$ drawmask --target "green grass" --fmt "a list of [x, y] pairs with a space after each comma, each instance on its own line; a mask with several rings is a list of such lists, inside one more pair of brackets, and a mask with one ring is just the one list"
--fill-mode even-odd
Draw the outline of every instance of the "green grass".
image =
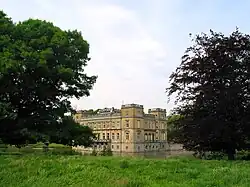
[[[35, 144], [30, 144], [24, 147], [18, 148], [14, 146], [0, 145], [0, 155], [19, 155], [34, 154], [38, 155], [45, 154], [43, 148], [44, 144], [42, 143], [39, 143]], [[65, 155], [80, 154], [73, 150], [72, 149], [70, 146], [66, 146], [61, 144], [57, 144], [51, 143], [53, 144], [49, 144], [49, 148], [47, 153], [46, 154]]]
[[40, 155], [40, 156], [31, 155], [19, 156], [6, 156], [2, 155], [0, 158], [0, 186], [9, 187], [7, 186], [20, 187], [52, 187], [56, 186], [61, 187], [67, 186], [76, 187], [113, 187], [117, 186], [138, 187], [147, 186], [156, 187], [244, 187], [248, 187], [250, 183], [250, 162], [242, 161], [228, 162], [230, 161], [210, 161], [181, 158], [172, 158], [165, 160], [142, 159], [136, 158], [101, 157], [79, 156]]

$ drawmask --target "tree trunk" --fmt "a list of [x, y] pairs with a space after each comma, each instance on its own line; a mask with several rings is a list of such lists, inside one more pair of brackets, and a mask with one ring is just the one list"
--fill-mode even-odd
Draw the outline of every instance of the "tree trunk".
[[235, 160], [235, 156], [236, 152], [235, 149], [229, 149], [227, 150], [228, 160]]

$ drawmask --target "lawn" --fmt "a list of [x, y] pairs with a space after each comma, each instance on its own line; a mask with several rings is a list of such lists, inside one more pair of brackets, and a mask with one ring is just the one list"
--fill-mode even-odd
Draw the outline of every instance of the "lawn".
[[250, 162], [244, 161], [237, 161], [233, 162], [225, 161], [209, 161], [184, 158], [170, 158], [166, 160], [131, 158], [78, 156], [42, 155], [37, 156], [33, 155], [2, 155], [0, 158], [0, 186], [6, 187], [10, 186], [19, 187], [52, 187], [56, 186], [61, 187], [65, 186], [79, 187], [83, 186], [90, 187], [113, 187], [118, 186], [137, 187], [141, 186], [162, 187], [242, 187], [250, 187]]

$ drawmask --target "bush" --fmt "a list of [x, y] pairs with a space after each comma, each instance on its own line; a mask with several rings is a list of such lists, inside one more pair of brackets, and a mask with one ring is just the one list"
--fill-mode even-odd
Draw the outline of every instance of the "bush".
[[105, 145], [104, 147], [100, 154], [102, 156], [112, 156], [113, 155], [112, 151], [110, 147], [107, 148]]
[[57, 148], [53, 149], [50, 149], [52, 150], [47, 152], [48, 154], [57, 155], [80, 155], [82, 154], [76, 151], [71, 148]]
[[106, 156], [113, 156], [113, 153], [110, 147], [108, 147], [106, 151]]
[[5, 144], [0, 144], [0, 150], [1, 152], [5, 152], [8, 148], [9, 147]]
[[93, 156], [97, 156], [97, 153], [95, 149], [94, 148], [90, 155]]
[[120, 168], [124, 169], [129, 167], [129, 165], [128, 161], [124, 160], [122, 162], [121, 160], [120, 167]]
[[0, 155], [22, 155], [22, 153], [20, 152], [1, 152], [0, 150]]
[[205, 154], [205, 159], [210, 160], [221, 160], [226, 159], [226, 157], [225, 153], [221, 152], [210, 152]]
[[244, 150], [237, 152], [236, 158], [238, 159], [236, 160], [250, 160], [250, 151], [248, 150]]

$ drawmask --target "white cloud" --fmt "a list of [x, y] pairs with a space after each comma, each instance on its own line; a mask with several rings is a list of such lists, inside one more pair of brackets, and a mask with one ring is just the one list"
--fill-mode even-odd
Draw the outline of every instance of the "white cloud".
[[30, 15], [24, 19], [34, 17], [51, 21], [55, 24], [65, 29], [77, 29], [82, 31], [84, 37], [90, 44], [90, 57], [92, 58], [87, 69], [88, 74], [98, 74], [98, 80], [91, 92], [91, 96], [87, 98], [83, 98], [79, 100], [72, 100], [72, 104], [78, 108], [92, 108], [107, 107], [111, 106], [120, 107], [123, 99], [127, 103], [133, 102], [145, 105], [146, 108], [151, 107], [167, 107], [165, 102], [167, 99], [164, 93], [167, 81], [165, 77], [163, 69], [166, 68], [166, 64], [167, 50], [161, 43], [154, 38], [151, 33], [147, 31], [145, 24], [140, 21], [136, 12], [115, 4], [101, 3], [94, 3], [91, 1], [56, 1], [35, 0], [36, 4], [31, 5], [30, 10], [21, 10], [14, 15], [8, 14], [11, 16], [16, 16], [17, 20], [19, 14]]

